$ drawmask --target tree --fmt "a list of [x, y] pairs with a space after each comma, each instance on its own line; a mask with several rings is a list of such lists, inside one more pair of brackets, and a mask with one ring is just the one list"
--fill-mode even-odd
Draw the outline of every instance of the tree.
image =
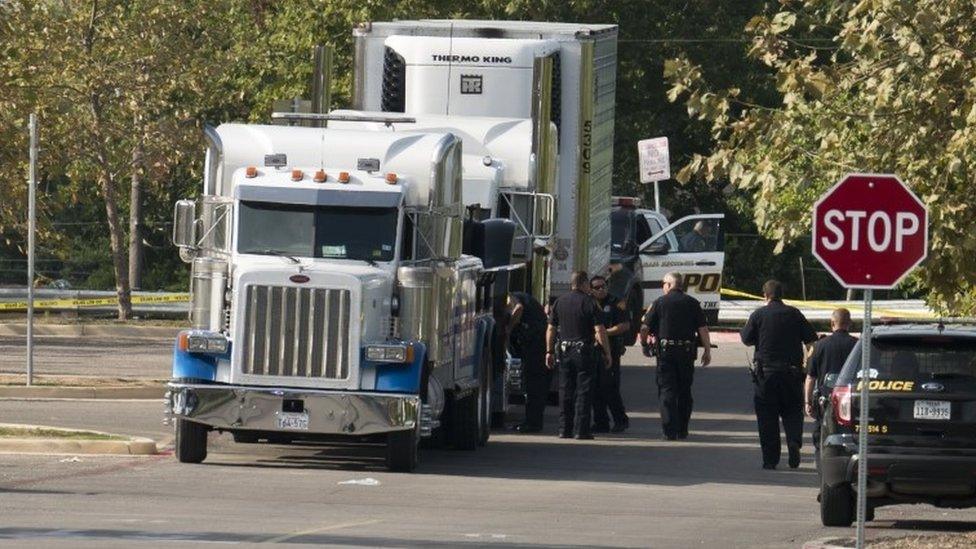
[[976, 71], [976, 38], [971, 31], [976, 21], [976, 6], [967, 1], [897, 0], [805, 0], [784, 3], [786, 11], [753, 19], [747, 27], [753, 38], [750, 56], [773, 70], [780, 96], [778, 102], [757, 101], [735, 88], [712, 90], [704, 81], [701, 69], [682, 57], [668, 62], [671, 100], [683, 99], [690, 116], [710, 122], [717, 145], [708, 156], [696, 156], [677, 176], [685, 180], [698, 174], [711, 180], [727, 179], [739, 190], [750, 194], [755, 204], [754, 219], [761, 232], [777, 241], [779, 248], [808, 235], [812, 205], [819, 195], [847, 172], [894, 172], [907, 182], [930, 208], [930, 255], [910, 283], [929, 290], [928, 300], [936, 309], [958, 314], [976, 314], [976, 202], [972, 198], [972, 178], [976, 170], [976, 91], [971, 80]]
[[22, 116], [35, 109], [43, 122], [42, 147], [45, 151], [43, 166], [46, 176], [65, 175], [80, 195], [94, 182], [104, 205], [121, 320], [131, 316], [130, 270], [126, 260], [125, 208], [123, 180], [129, 179], [131, 188], [133, 243], [137, 249], [141, 244], [139, 213], [145, 176], [166, 173], [199, 145], [198, 113], [209, 104], [209, 84], [222, 66], [220, 53], [225, 47], [228, 24], [223, 15], [229, 13], [224, 3], [199, 1], [188, 2], [95, 0], [81, 3], [11, 1], [4, 4], [10, 56], [0, 61], [3, 72], [10, 80], [12, 110]]

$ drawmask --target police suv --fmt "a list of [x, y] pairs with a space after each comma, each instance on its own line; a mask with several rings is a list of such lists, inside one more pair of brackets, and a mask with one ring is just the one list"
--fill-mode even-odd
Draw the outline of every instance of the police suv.
[[867, 518], [871, 521], [876, 507], [907, 503], [925, 503], [948, 508], [976, 507], [976, 326], [932, 324], [883, 325], [873, 330], [870, 368], [861, 376], [861, 342], [853, 349], [840, 373], [825, 380], [829, 397], [823, 400], [825, 407], [822, 421], [820, 502], [822, 523], [827, 526], [849, 526], [856, 518], [855, 504], [858, 467], [858, 425], [861, 377], [866, 377], [869, 387]]
[[611, 269], [609, 284], [611, 293], [621, 299], [625, 299], [633, 320], [632, 327], [636, 333], [644, 309], [662, 294], [662, 278], [668, 271], [683, 274], [687, 293], [700, 301], [710, 325], [717, 324], [720, 299], [720, 292], [725, 255], [724, 250], [723, 214], [698, 214], [686, 216], [670, 224], [661, 212], [641, 208], [641, 199], [630, 197], [613, 197], [613, 207], [611, 213]]

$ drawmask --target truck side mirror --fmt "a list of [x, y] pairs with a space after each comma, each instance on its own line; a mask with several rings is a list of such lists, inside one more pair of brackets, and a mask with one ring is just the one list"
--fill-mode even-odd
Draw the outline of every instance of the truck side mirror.
[[195, 201], [185, 199], [177, 201], [174, 207], [174, 221], [172, 238], [174, 245], [180, 248], [196, 248], [196, 214]]
[[663, 238], [655, 241], [643, 249], [641, 253], [651, 255], [659, 255], [666, 254], [670, 250], [670, 246], [667, 240]]

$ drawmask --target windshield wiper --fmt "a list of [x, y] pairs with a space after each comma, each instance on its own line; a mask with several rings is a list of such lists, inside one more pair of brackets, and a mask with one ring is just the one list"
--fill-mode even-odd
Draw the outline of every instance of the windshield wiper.
[[294, 257], [279, 250], [273, 249], [265, 249], [257, 252], [266, 255], [272, 255], [289, 259], [292, 263], [297, 264], [302, 264], [299, 260]]

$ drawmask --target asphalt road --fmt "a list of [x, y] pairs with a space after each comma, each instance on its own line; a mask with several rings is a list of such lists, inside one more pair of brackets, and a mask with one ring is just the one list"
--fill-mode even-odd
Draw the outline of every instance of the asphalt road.
[[[209, 459], [201, 465], [180, 465], [169, 453], [147, 458], [0, 455], [0, 545], [49, 547], [154, 547], [163, 545], [242, 544], [414, 547], [498, 546], [503, 547], [797, 547], [809, 540], [852, 535], [852, 529], [821, 528], [816, 500], [816, 477], [808, 445], [801, 469], [761, 470], [748, 377], [742, 367], [745, 350], [739, 345], [722, 343], [714, 366], [696, 371], [696, 411], [688, 441], [661, 441], [652, 367], [633, 349], [624, 357], [625, 400], [631, 412], [632, 429], [622, 435], [606, 435], [594, 441], [559, 440], [555, 435], [555, 408], [548, 411], [545, 437], [494, 432], [488, 447], [473, 453], [425, 450], [417, 474], [394, 474], [383, 470], [380, 447], [337, 445], [300, 446], [237, 445], [226, 435], [211, 435]], [[161, 423], [161, 403], [154, 401], [40, 401], [0, 400], [0, 421], [90, 428], [149, 436], [168, 444], [172, 435]], [[870, 539], [914, 532], [976, 531], [976, 512], [901, 506], [882, 508], [867, 529]], [[57, 345], [75, 356], [79, 347], [90, 353], [62, 368], [72, 374], [110, 370], [111, 345]], [[147, 372], [168, 369], [168, 348], [165, 356], [140, 355]], [[160, 342], [141, 347], [124, 344], [124, 353], [169, 346]]]

